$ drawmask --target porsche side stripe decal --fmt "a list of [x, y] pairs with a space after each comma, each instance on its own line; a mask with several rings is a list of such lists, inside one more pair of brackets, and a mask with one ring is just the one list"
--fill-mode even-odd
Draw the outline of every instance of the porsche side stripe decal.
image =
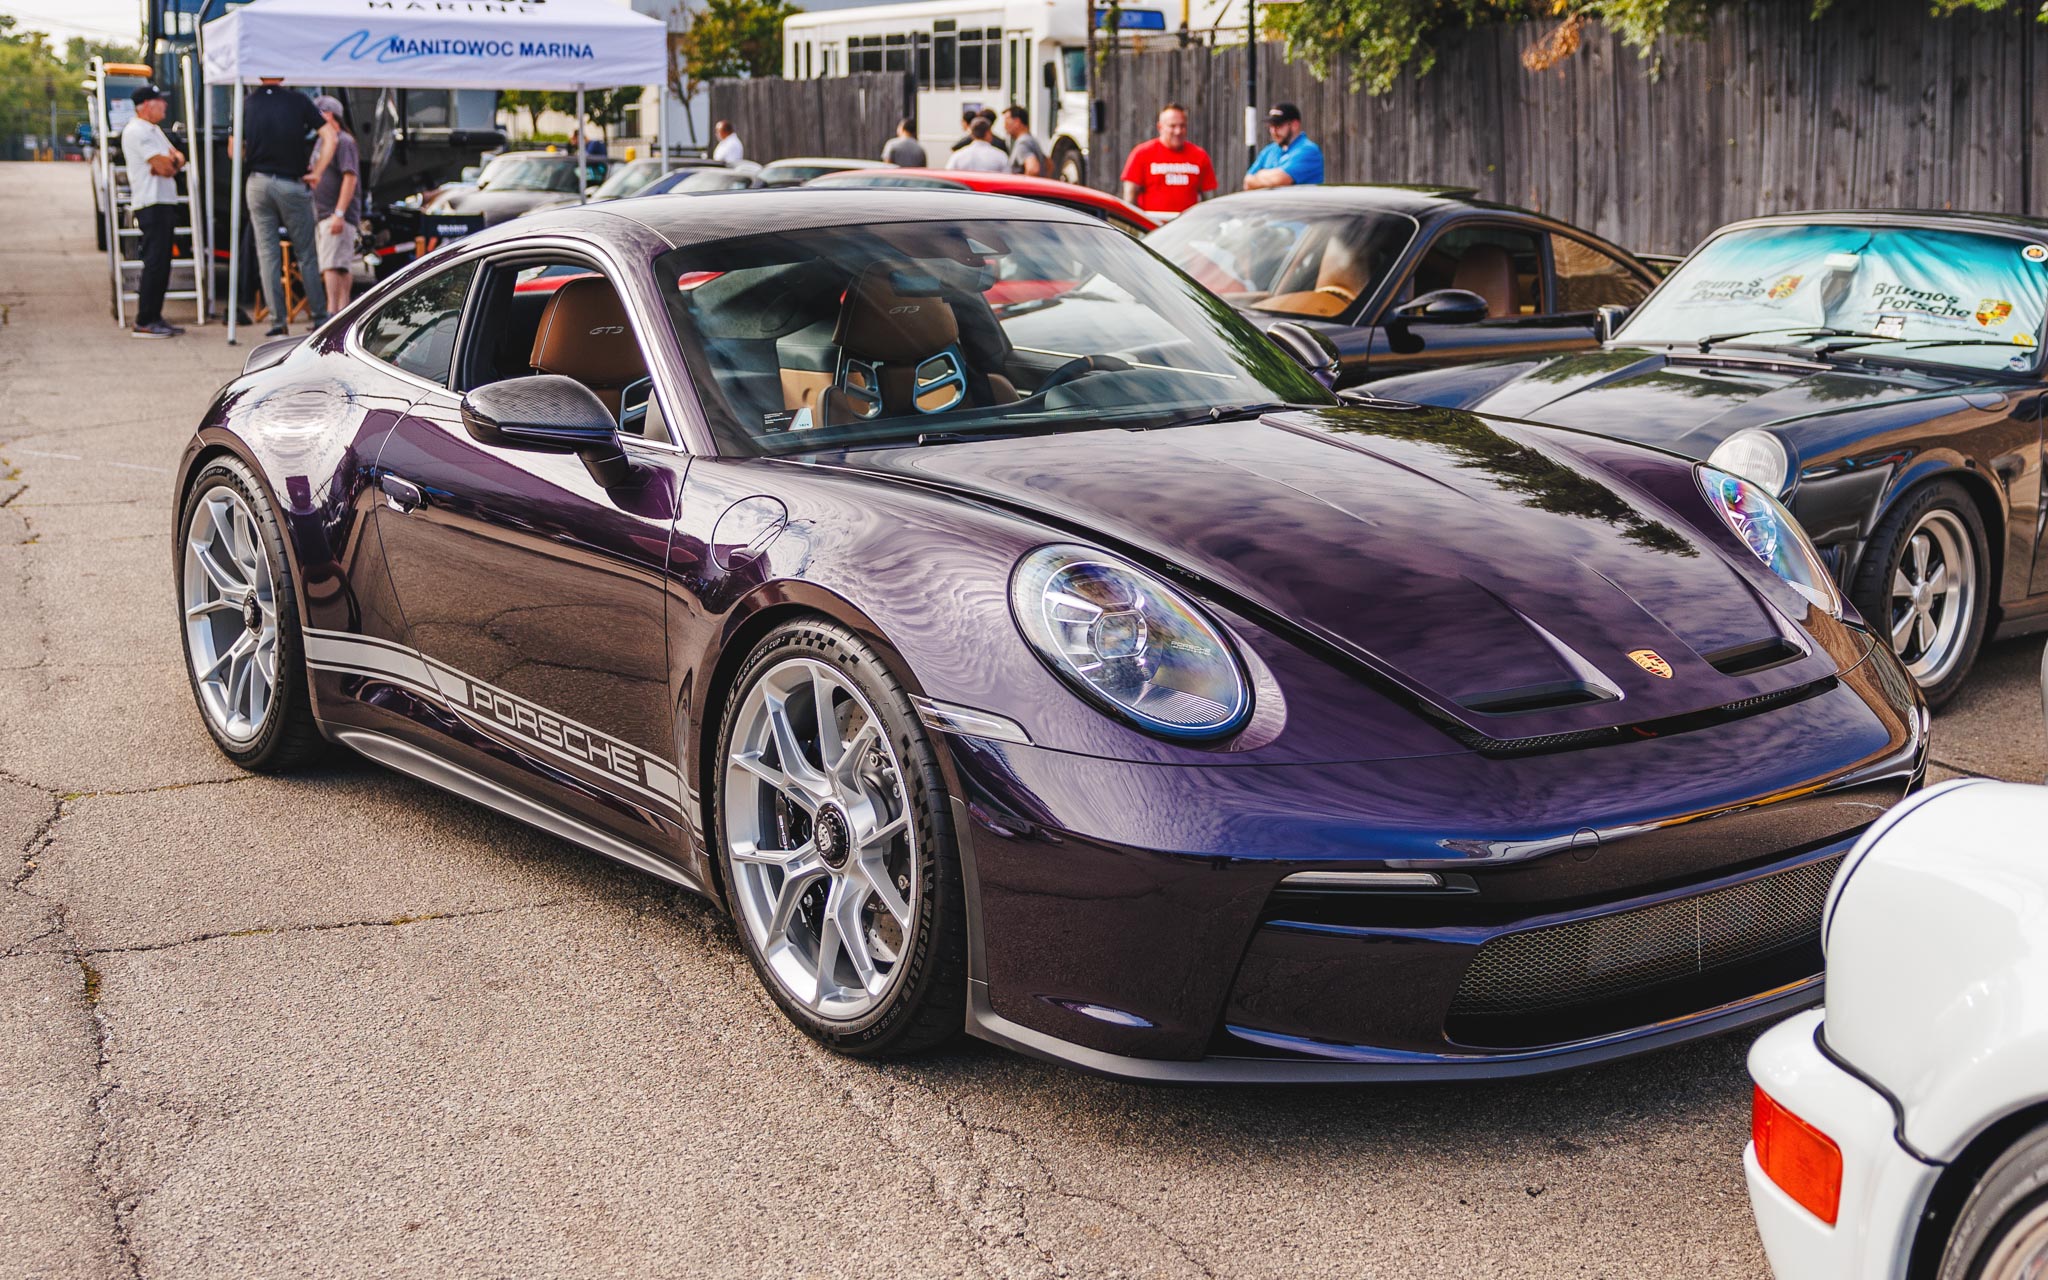
[[558, 714], [403, 645], [361, 635], [306, 629], [304, 635], [308, 667], [380, 679], [436, 700], [477, 726], [517, 740], [521, 745], [595, 773], [609, 785], [624, 788], [635, 798], [683, 815], [681, 778], [673, 765], [611, 735]]

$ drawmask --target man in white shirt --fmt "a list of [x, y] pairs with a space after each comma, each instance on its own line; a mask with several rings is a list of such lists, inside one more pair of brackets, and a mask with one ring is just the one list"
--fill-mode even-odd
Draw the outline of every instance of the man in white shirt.
[[140, 234], [141, 270], [137, 288], [137, 308], [131, 336], [139, 338], [166, 338], [180, 335], [184, 330], [164, 323], [161, 312], [169, 276], [173, 238], [179, 215], [175, 177], [186, 157], [171, 145], [160, 127], [169, 103], [157, 85], [146, 84], [133, 91], [134, 115], [121, 132], [122, 155], [128, 173], [132, 215]]
[[963, 170], [996, 173], [1009, 173], [1010, 159], [990, 141], [991, 129], [988, 121], [977, 117], [970, 128], [970, 142], [953, 154], [946, 165], [949, 170]]
[[714, 131], [719, 140], [712, 151], [712, 160], [729, 166], [739, 164], [744, 158], [744, 149], [742, 141], [737, 135], [729, 122], [725, 120], [720, 120], [715, 123]]

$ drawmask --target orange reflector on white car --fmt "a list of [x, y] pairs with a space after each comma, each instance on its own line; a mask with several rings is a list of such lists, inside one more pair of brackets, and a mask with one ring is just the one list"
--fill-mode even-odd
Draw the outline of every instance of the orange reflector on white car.
[[1776, 1102], [1760, 1086], [1753, 1089], [1752, 1137], [1757, 1161], [1765, 1175], [1787, 1195], [1826, 1224], [1833, 1225], [1837, 1221], [1843, 1170], [1840, 1148], [1833, 1140]]

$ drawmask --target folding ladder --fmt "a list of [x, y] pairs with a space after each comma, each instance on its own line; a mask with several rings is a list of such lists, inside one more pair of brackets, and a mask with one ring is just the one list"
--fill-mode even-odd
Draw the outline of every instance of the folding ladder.
[[[111, 311], [118, 324], [128, 325], [129, 306], [137, 300], [142, 262], [139, 256], [141, 229], [135, 225], [126, 166], [113, 154], [120, 135], [109, 126], [112, 114], [107, 82], [110, 75], [149, 77], [148, 67], [106, 63], [97, 57], [91, 61], [92, 77], [87, 90], [97, 139], [93, 167], [99, 198], [110, 280]], [[182, 239], [185, 256], [172, 258], [170, 286], [164, 300], [194, 303], [197, 324], [205, 325], [209, 311], [208, 290], [213, 280], [204, 217], [195, 201], [204, 188], [203, 143], [193, 112], [191, 58], [182, 59], [183, 112], [191, 155], [186, 174], [186, 193], [173, 202], [184, 212], [184, 224], [173, 229], [174, 249]]]

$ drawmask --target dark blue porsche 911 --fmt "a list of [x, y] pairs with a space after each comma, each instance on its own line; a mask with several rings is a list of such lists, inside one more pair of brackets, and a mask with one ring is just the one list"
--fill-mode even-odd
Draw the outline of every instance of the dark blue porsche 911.
[[925, 1049], [961, 1032], [1107, 1073], [1157, 1080], [1330, 1080], [1534, 1072], [1738, 1027], [1819, 997], [1818, 913], [1832, 871], [1859, 832], [1921, 781], [1925, 710], [1890, 650], [1852, 617], [1788, 513], [1753, 482], [1632, 444], [1450, 411], [1343, 404], [1310, 368], [1122, 233], [1056, 206], [968, 194], [815, 191], [635, 200], [524, 219], [434, 252], [302, 339], [261, 347], [208, 411], [183, 458], [172, 560], [195, 701], [221, 751], [251, 770], [288, 770], [335, 743], [691, 890], [726, 907], [761, 981], [796, 1026], [839, 1051], [874, 1056]]
[[1880, 628], [1934, 707], [1959, 691], [1985, 638], [2048, 630], [2048, 555], [2044, 555], [2042, 342], [2048, 339], [2048, 221], [1957, 213], [1789, 214], [1735, 224], [1711, 236], [1599, 350], [1544, 354], [1391, 379], [1374, 387], [1379, 394], [1571, 427], [1674, 450], [1743, 476], [1791, 507], [1860, 614]]

